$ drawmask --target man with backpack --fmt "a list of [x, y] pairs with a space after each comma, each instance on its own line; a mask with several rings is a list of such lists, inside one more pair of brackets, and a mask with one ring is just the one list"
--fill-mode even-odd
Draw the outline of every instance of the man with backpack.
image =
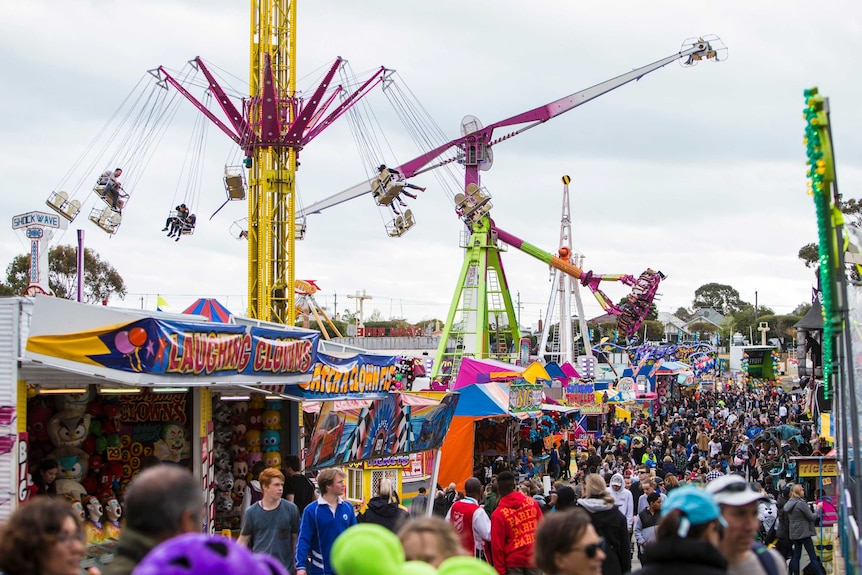
[[727, 524], [720, 545], [720, 549], [728, 561], [728, 575], [787, 575], [786, 565], [779, 553], [756, 542], [755, 537], [760, 525], [758, 514], [758, 504], [767, 497], [738, 475], [725, 475], [708, 483], [706, 489], [720, 506], [723, 517]]
[[295, 455], [287, 455], [284, 460], [285, 488], [285, 497], [288, 501], [292, 501], [297, 507], [301, 515], [307, 505], [315, 500], [315, 488], [310, 479], [300, 472], [300, 462], [299, 457]]

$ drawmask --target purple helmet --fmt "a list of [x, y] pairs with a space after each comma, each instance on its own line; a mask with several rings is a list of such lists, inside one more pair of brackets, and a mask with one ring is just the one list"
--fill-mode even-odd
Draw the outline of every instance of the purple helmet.
[[199, 533], [189, 533], [169, 539], [156, 547], [143, 559], [133, 571], [133, 575], [202, 575], [216, 573], [220, 575], [287, 575], [287, 571], [278, 560], [264, 554], [255, 554], [227, 537], [219, 535], [207, 535]]

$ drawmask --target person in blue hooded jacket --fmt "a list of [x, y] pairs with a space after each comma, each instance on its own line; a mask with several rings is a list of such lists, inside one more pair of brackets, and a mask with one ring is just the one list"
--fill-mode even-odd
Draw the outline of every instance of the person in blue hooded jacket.
[[306, 507], [302, 515], [296, 550], [296, 575], [334, 575], [334, 569], [329, 559], [333, 543], [338, 536], [357, 522], [353, 506], [342, 498], [345, 491], [345, 476], [343, 471], [337, 468], [329, 468], [320, 472], [317, 479], [320, 496]]

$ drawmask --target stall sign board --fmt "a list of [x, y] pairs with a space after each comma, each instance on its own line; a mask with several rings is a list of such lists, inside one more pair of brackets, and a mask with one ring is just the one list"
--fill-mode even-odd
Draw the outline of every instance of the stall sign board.
[[798, 475], [800, 477], [837, 476], [837, 462], [833, 461], [799, 461], [797, 465]]

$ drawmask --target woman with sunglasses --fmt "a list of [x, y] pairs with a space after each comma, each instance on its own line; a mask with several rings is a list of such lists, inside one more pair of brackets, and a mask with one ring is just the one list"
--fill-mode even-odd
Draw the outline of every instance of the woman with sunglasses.
[[[0, 533], [0, 570], [7, 575], [79, 575], [82, 571], [80, 564], [84, 556], [83, 533], [79, 517], [69, 504], [61, 499], [55, 499], [43, 496], [38, 496], [17, 509], [10, 517]], [[87, 573], [97, 575], [99, 570], [92, 568]]]
[[534, 563], [546, 575], [601, 575], [602, 565], [606, 557], [603, 541], [592, 526], [589, 514], [582, 509], [575, 508], [548, 514], [536, 529], [534, 548]]
[[656, 541], [647, 547], [642, 558], [643, 567], [631, 575], [721, 575], [727, 572], [727, 561], [718, 549], [723, 528], [725, 524], [718, 506], [709, 493], [699, 487], [688, 486], [674, 489], [663, 506], [663, 515], [658, 525]]

